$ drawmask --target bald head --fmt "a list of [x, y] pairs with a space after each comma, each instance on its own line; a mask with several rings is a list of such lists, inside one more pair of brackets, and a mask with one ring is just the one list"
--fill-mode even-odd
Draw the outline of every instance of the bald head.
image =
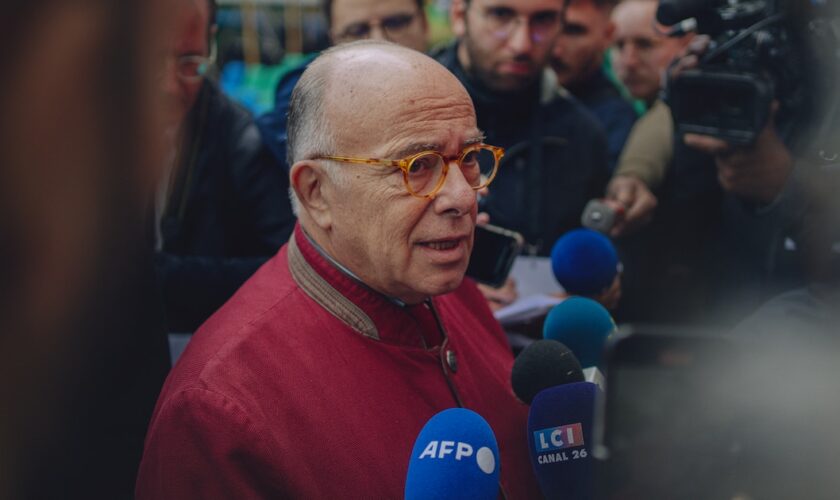
[[[352, 138], [343, 136], [342, 131], [363, 130], [369, 135], [379, 135], [403, 119], [398, 114], [404, 103], [427, 99], [443, 94], [456, 95], [463, 104], [471, 106], [471, 101], [465, 89], [449, 71], [425, 54], [394, 44], [377, 41], [360, 41], [334, 47], [326, 51], [309, 66], [294, 89], [291, 100], [288, 127], [289, 164], [293, 165], [296, 161], [320, 155], [333, 154], [340, 148], [355, 149]], [[426, 109], [429, 119], [434, 119], [430, 110]], [[349, 154], [350, 150], [342, 149], [343, 154]]]

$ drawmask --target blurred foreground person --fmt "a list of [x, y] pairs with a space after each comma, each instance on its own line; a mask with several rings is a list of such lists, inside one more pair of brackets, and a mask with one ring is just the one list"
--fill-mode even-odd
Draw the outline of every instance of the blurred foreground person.
[[0, 42], [6, 49], [0, 57], [0, 166], [0, 387], [0, 498], [130, 498], [151, 411], [170, 362], [155, 288], [153, 260], [146, 241], [145, 215], [162, 149], [155, 135], [160, 117], [151, 56], [159, 52], [158, 38], [169, 31], [157, 1], [112, 1], [66, 2], [5, 1]]
[[214, 0], [177, 0], [171, 4], [175, 12], [173, 38], [161, 84], [170, 105], [166, 133], [172, 142], [156, 197], [156, 230], [157, 266], [163, 289], [169, 332], [192, 332], [229, 298], [247, 278], [288, 240], [295, 222], [288, 197], [288, 180], [285, 170], [273, 160], [248, 112], [221, 93], [217, 85], [205, 76], [213, 60]]
[[157, 405], [138, 478], [137, 495], [140, 499], [195, 498], [401, 498], [414, 439], [427, 420], [442, 409], [461, 406], [476, 411], [489, 422], [500, 444], [501, 487], [509, 498], [536, 498], [539, 494], [523, 437], [527, 408], [515, 399], [509, 381], [513, 358], [505, 336], [475, 285], [464, 277], [472, 247], [477, 210], [477, 191], [493, 180], [502, 150], [484, 143], [468, 93], [449, 72], [422, 53], [391, 44], [369, 41], [343, 45], [327, 51], [310, 65], [293, 93], [290, 116], [291, 181], [299, 223], [290, 242], [249, 280], [195, 335], [167, 381]]

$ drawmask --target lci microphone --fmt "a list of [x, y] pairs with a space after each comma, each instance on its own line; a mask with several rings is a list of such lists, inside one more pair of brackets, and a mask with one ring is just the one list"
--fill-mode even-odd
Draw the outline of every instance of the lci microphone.
[[543, 494], [549, 499], [588, 500], [594, 497], [593, 467], [592, 450], [594, 405], [600, 391], [596, 385], [588, 382], [574, 382], [543, 390], [532, 400], [528, 421], [529, 448], [532, 464]]
[[540, 340], [528, 346], [515, 360], [512, 375], [512, 384], [517, 397], [530, 405], [528, 424], [528, 439], [532, 465], [544, 496], [550, 499], [588, 500], [594, 497], [593, 468], [591, 453], [593, 418], [596, 396], [600, 391], [595, 384], [583, 381], [580, 364], [568, 347], [554, 340]]
[[406, 500], [448, 499], [495, 500], [499, 494], [499, 452], [495, 435], [485, 419], [473, 411], [461, 408], [451, 408], [443, 411], [433, 416], [420, 431], [412, 451], [408, 469], [405, 491]]

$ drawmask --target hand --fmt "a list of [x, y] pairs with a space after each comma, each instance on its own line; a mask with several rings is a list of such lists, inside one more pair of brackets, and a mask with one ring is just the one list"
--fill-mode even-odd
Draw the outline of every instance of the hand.
[[487, 300], [491, 310], [495, 312], [495, 311], [512, 303], [519, 297], [516, 288], [516, 283], [512, 278], [508, 278], [505, 283], [499, 288], [495, 288], [482, 284], [478, 284], [479, 289]]
[[648, 188], [646, 184], [636, 177], [632, 176], [618, 175], [611, 180], [607, 188], [606, 198], [615, 202], [624, 207], [624, 215], [618, 218], [609, 234], [613, 237], [619, 237], [633, 232], [648, 223], [651, 219], [658, 203], [657, 199]]
[[774, 101], [770, 119], [753, 145], [745, 147], [735, 147], [724, 141], [716, 138], [694, 134], [685, 134], [684, 141], [688, 146], [714, 156], [718, 173], [718, 179], [724, 190], [748, 200], [767, 204], [775, 200], [781, 192], [793, 167], [793, 157], [776, 131], [774, 119], [779, 103]]
[[603, 305], [607, 310], [615, 310], [619, 303], [622, 296], [621, 275], [619, 272], [616, 276], [612, 284], [600, 294], [592, 298]]

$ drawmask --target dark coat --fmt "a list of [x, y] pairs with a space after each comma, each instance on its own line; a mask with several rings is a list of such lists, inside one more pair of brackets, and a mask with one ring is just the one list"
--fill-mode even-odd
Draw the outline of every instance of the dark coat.
[[580, 217], [589, 199], [602, 197], [608, 180], [608, 151], [605, 133], [595, 117], [570, 95], [564, 93], [550, 78], [539, 81], [530, 89], [506, 95], [490, 91], [469, 76], [457, 60], [455, 44], [433, 55], [460, 80], [472, 97], [477, 113], [478, 127], [486, 134], [486, 142], [507, 149], [498, 174], [490, 188], [490, 193], [482, 202], [482, 209], [488, 213], [493, 224], [521, 232], [529, 244], [530, 251], [548, 256], [555, 241], [566, 232], [580, 226]]
[[163, 289], [169, 331], [193, 331], [218, 308], [289, 238], [295, 222], [288, 194], [289, 184], [287, 173], [273, 158], [262, 142], [258, 131], [247, 111], [224, 96], [214, 84], [207, 82], [203, 87], [196, 104], [188, 117], [188, 127], [173, 185], [160, 225], [163, 246], [157, 257], [157, 266]]

